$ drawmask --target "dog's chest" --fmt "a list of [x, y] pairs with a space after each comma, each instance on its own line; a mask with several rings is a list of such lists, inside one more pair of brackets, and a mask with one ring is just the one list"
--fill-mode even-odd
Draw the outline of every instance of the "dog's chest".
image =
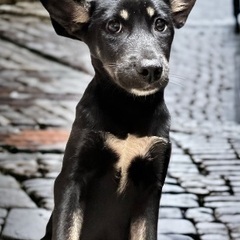
[[158, 143], [166, 141], [162, 138], [154, 136], [148, 137], [149, 136], [143, 137], [139, 137], [129, 134], [128, 135], [126, 139], [120, 139], [111, 134], [108, 134], [106, 139], [106, 143], [108, 147], [109, 147], [118, 155], [119, 159], [116, 165], [117, 168], [125, 168], [129, 166], [134, 159], [134, 158], [139, 157], [145, 157], [147, 160], [147, 156], [150, 151], [151, 148]]
[[116, 172], [120, 174], [120, 181], [118, 191], [120, 194], [124, 191], [128, 182], [128, 176], [129, 170], [133, 164], [141, 159], [142, 162], [145, 162], [145, 164], [150, 164], [153, 159], [152, 151], [156, 148], [161, 148], [161, 145], [166, 145], [167, 143], [166, 139], [159, 137], [155, 136], [151, 136], [139, 137], [129, 134], [126, 139], [120, 139], [111, 134], [108, 134], [106, 140], [106, 144], [108, 148], [110, 148], [113, 152], [117, 154], [118, 159], [114, 167]]

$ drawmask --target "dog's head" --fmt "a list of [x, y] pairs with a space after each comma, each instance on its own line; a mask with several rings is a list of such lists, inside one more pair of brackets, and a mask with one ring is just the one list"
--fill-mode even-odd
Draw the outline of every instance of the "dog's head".
[[57, 33], [64, 36], [84, 41], [89, 47], [94, 67], [97, 72], [105, 73], [109, 81], [112, 81], [126, 91], [135, 95], [150, 95], [165, 87], [168, 81], [168, 63], [171, 45], [174, 33], [174, 27], [179, 28], [183, 26], [196, 0], [40, 0], [49, 12], [52, 20], [53, 25]]

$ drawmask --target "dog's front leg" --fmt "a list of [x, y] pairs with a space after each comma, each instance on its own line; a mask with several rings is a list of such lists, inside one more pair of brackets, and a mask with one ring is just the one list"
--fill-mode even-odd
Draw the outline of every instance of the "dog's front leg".
[[[132, 218], [130, 229], [130, 240], [157, 240], [157, 230], [158, 220], [159, 204], [161, 196], [162, 191], [162, 187], [164, 183], [167, 172], [169, 162], [171, 153], [171, 144], [169, 141], [165, 141], [156, 146], [150, 151], [150, 155], [152, 160], [153, 165], [152, 166], [153, 172], [149, 171], [149, 176], [155, 176], [153, 183], [153, 185], [149, 185], [149, 187], [145, 189], [145, 191], [140, 192], [137, 202], [135, 206], [134, 215]], [[147, 169], [145, 169], [146, 174]]]
[[145, 203], [139, 206], [136, 212], [134, 217], [132, 219], [130, 229], [130, 240], [157, 240], [157, 226], [158, 218], [159, 202], [161, 193], [162, 192], [156, 189], [152, 191], [151, 190], [150, 196], [149, 196], [147, 201], [144, 200]]
[[82, 199], [82, 194], [83, 186], [81, 186], [81, 183], [69, 178], [69, 175], [62, 171], [55, 181], [54, 190], [54, 196], [55, 206], [46, 228], [46, 235], [40, 240], [79, 240], [81, 231], [84, 211], [84, 202]]
[[98, 168], [95, 164], [101, 155], [101, 150], [103, 147], [103, 142], [100, 134], [92, 132], [81, 130], [75, 127], [72, 132], [66, 147], [62, 170], [55, 182], [54, 189], [54, 201], [55, 205], [52, 217], [52, 240], [79, 240], [81, 233], [83, 221], [85, 205], [85, 200], [88, 184], [96, 172]]
[[55, 207], [53, 212], [52, 225], [52, 240], [79, 240], [80, 236], [83, 219], [84, 209], [84, 203], [81, 199], [81, 183], [71, 180], [66, 181], [67, 177], [62, 174], [60, 174], [56, 180], [55, 185]]

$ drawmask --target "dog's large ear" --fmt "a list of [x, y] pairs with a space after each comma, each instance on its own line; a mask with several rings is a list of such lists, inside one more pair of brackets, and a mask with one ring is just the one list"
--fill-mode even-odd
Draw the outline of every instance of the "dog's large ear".
[[172, 14], [174, 25], [177, 28], [181, 28], [185, 23], [188, 17], [188, 16], [192, 9], [196, 1], [197, 0], [170, 0], [171, 7], [172, 11]]
[[81, 34], [81, 29], [89, 20], [90, 3], [88, 1], [84, 0], [40, 0], [43, 5], [49, 13], [50, 15], [53, 26], [57, 34], [67, 37], [75, 39], [79, 39], [81, 37], [77, 36]]

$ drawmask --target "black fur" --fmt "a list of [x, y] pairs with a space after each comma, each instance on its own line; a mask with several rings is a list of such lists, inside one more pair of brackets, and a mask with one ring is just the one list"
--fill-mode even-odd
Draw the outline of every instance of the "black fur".
[[[179, 27], [183, 25], [195, 1], [178, 0], [180, 5], [184, 2], [188, 2], [185, 8], [178, 12], [173, 9], [173, 0], [98, 0], [94, 1], [52, 0], [41, 0], [50, 14], [53, 25], [57, 33], [63, 36], [84, 41], [89, 47], [95, 74], [76, 108], [76, 116], [66, 148], [62, 170], [56, 180], [54, 190], [55, 207], [48, 224], [46, 234], [42, 239], [67, 240], [135, 240], [139, 238], [140, 232], [144, 232], [140, 239], [149, 240], [156, 240], [159, 202], [165, 178], [170, 157], [171, 145], [169, 138], [170, 118], [164, 100], [164, 89], [168, 81], [168, 63], [174, 32], [174, 26]], [[139, 147], [136, 140], [132, 145], [138, 147], [136, 156], [130, 160], [129, 166], [125, 173], [122, 166], [116, 167], [122, 157], [120, 152], [116, 150], [108, 143], [112, 137], [118, 142], [126, 141], [122, 148], [127, 147], [129, 136], [133, 136], [137, 139], [149, 139], [149, 149], [143, 154], [139, 154], [145, 146]], [[123, 192], [119, 191], [119, 186], [124, 175], [128, 181]], [[75, 220], [79, 222], [78, 226], [74, 226]]]
[[236, 23], [235, 25], [235, 29], [236, 33], [239, 33], [240, 32], [240, 28], [238, 19], [240, 12], [240, 1], [238, 0], [233, 0], [233, 7], [234, 11], [235, 23]]

